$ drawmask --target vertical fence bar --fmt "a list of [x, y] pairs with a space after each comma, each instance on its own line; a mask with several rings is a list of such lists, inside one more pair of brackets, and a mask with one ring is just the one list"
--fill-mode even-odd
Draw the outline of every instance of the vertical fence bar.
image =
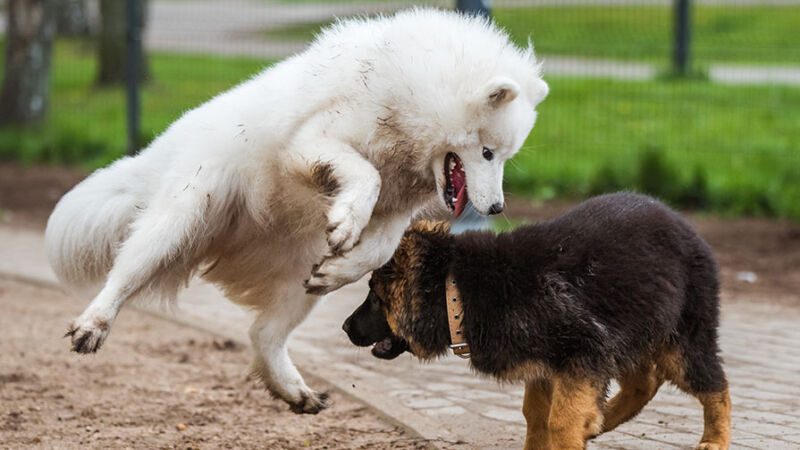
[[687, 75], [689, 67], [690, 49], [690, 0], [675, 0], [674, 7], [674, 34], [675, 39], [673, 53], [673, 68], [676, 75], [683, 76]]
[[142, 6], [140, 0], [125, 0], [126, 4], [126, 54], [125, 69], [127, 112], [127, 153], [133, 155], [138, 151], [140, 131], [140, 111], [139, 78], [142, 53], [141, 42], [141, 25], [139, 19], [141, 11], [139, 10]]
[[489, 17], [490, 13], [488, 2], [490, 0], [456, 0], [456, 10], [467, 13], [472, 14], [479, 15], [485, 17]]
[[[460, 233], [467, 230], [476, 229], [485, 229], [489, 228], [490, 224], [489, 220], [477, 213], [471, 202], [469, 202], [465, 210], [461, 216], [452, 222], [452, 233]], [[488, 2], [490, 0], [456, 0], [456, 10], [468, 14], [472, 14], [488, 18], [490, 17], [490, 12]]]

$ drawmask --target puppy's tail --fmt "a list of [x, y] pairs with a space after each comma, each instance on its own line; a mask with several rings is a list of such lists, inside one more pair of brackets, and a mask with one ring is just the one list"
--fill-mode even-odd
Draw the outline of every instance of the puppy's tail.
[[81, 291], [95, 290], [110, 270], [118, 247], [127, 236], [130, 224], [140, 209], [145, 207], [142, 201], [147, 198], [145, 193], [148, 188], [148, 175], [139, 160], [129, 157], [119, 160], [110, 166], [95, 172], [62, 197], [49, 218], [45, 234], [45, 244], [51, 266], [61, 282]]

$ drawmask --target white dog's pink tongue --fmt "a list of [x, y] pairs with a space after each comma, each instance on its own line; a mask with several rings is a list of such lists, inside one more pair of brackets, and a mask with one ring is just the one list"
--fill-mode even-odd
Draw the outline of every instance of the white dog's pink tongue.
[[462, 165], [461, 160], [456, 158], [455, 164], [451, 176], [451, 182], [455, 193], [454, 196], [454, 214], [457, 219], [464, 210], [468, 201], [466, 178]]

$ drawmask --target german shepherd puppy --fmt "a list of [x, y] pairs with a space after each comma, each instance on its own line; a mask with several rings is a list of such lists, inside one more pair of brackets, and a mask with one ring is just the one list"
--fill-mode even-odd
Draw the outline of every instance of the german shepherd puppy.
[[[698, 449], [728, 449], [730, 441], [730, 396], [718, 348], [719, 287], [716, 264], [710, 248], [678, 214], [651, 197], [620, 192], [592, 198], [552, 221], [523, 227], [507, 233], [471, 232], [452, 236], [446, 223], [419, 222], [407, 230], [391, 261], [373, 273], [367, 300], [345, 322], [343, 328], [356, 346], [375, 345], [371, 352], [378, 357], [392, 359], [407, 350], [425, 361], [443, 355], [451, 344], [445, 282], [449, 278], [458, 289], [463, 305], [461, 329], [470, 349], [472, 368], [499, 380], [526, 382], [523, 412], [527, 422], [526, 449], [581, 449], [595, 435], [611, 430], [635, 416], [667, 380], [698, 399], [703, 406], [705, 427]], [[607, 401], [607, 388], [613, 378], [621, 385], [619, 393]]]

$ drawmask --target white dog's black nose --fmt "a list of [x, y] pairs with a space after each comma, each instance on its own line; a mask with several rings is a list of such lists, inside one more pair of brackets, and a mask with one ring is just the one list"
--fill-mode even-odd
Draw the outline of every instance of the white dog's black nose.
[[503, 211], [504, 207], [502, 203], [496, 203], [490, 206], [488, 213], [490, 215], [495, 215], [500, 213]]

